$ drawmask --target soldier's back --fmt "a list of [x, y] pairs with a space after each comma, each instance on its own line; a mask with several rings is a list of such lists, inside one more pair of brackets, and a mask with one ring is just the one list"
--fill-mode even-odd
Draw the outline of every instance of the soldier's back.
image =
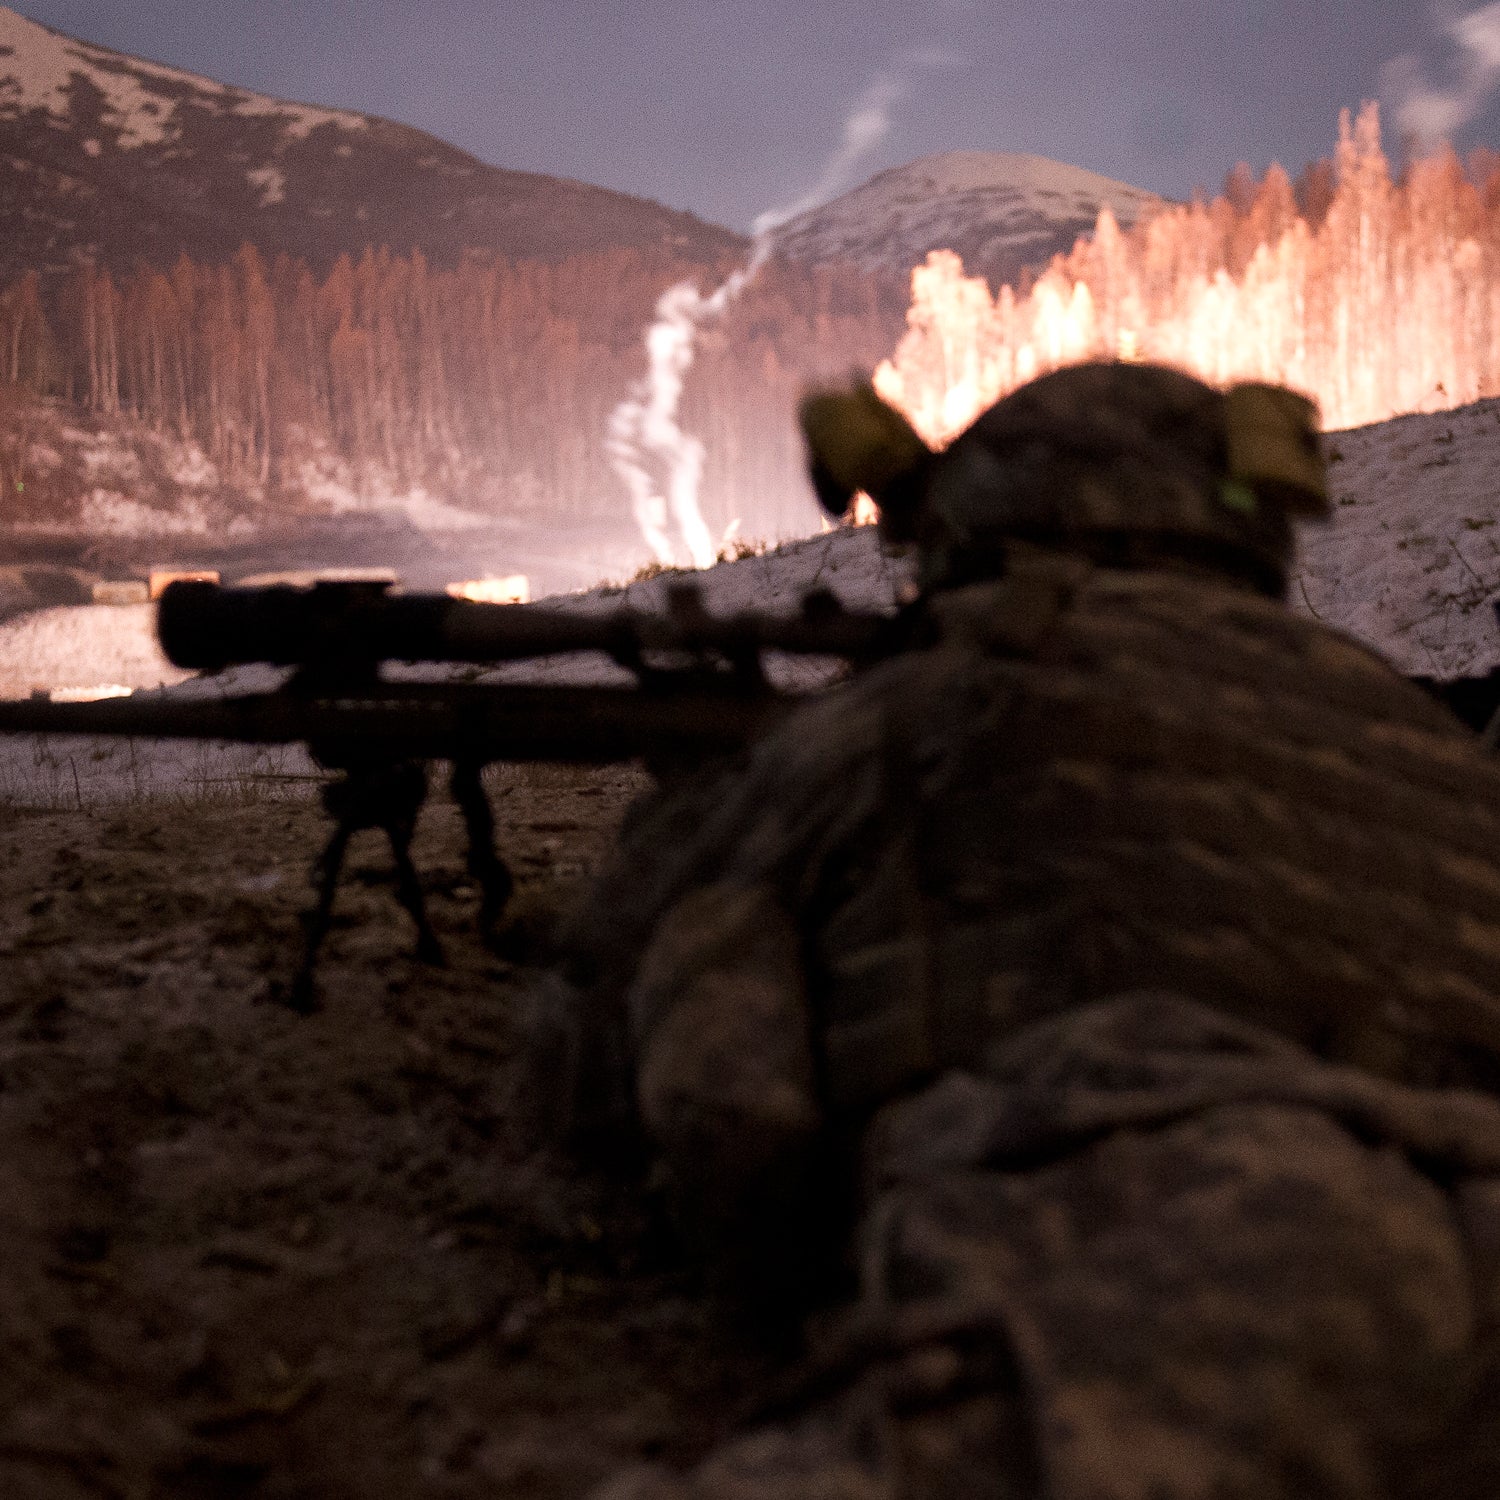
[[[851, 1010], [870, 1013], [870, 947], [891, 946], [893, 922], [914, 947], [898, 989], [922, 974], [936, 1034], [950, 1029], [948, 1060], [971, 1058], [976, 1036], [1001, 1037], [1042, 1014], [1125, 989], [1152, 986], [1195, 996], [1342, 1060], [1419, 1081], [1493, 1081], [1500, 1047], [1500, 771], [1466, 729], [1362, 646], [1252, 593], [1172, 572], [1119, 572], [1053, 561], [938, 600], [941, 642], [858, 690], [881, 701], [884, 723], [872, 757], [889, 761], [871, 815], [887, 832], [847, 839], [862, 864], [818, 928], [837, 1030], [841, 974], [853, 963], [864, 993]], [[887, 880], [863, 866], [883, 843]]]
[[1416, 1082], [1494, 1082], [1500, 1045], [1500, 768], [1447, 712], [1364, 647], [1255, 593], [1182, 572], [1103, 569], [1059, 554], [1036, 553], [1005, 578], [936, 597], [931, 640], [810, 706], [728, 772], [664, 802], [632, 830], [592, 911], [629, 968], [654, 923], [683, 891], [711, 882], [770, 885], [806, 935], [834, 1102], [863, 1109], [1047, 1014], [1122, 990], [1152, 986], [1192, 996], [1344, 1061]]

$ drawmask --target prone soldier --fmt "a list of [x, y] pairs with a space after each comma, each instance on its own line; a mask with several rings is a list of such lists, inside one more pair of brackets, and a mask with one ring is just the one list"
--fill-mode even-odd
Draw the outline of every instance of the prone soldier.
[[1077, 366], [1023, 386], [936, 455], [870, 389], [810, 399], [802, 413], [815, 485], [831, 510], [873, 491], [886, 535], [919, 551], [913, 647], [802, 709], [735, 761], [635, 816], [579, 923], [584, 1032], [617, 1043], [588, 1076], [613, 1078], [698, 1244], [745, 1296], [812, 1299], [845, 1274], [845, 1310], [813, 1349], [798, 1398], [682, 1475], [646, 1468], [608, 1486], [609, 1500], [1180, 1499], [1500, 1494], [1500, 1102], [1500, 768], [1445, 711], [1361, 646], [1283, 606], [1295, 521], [1327, 509], [1311, 405], [1273, 386], [1218, 391], [1166, 368]]

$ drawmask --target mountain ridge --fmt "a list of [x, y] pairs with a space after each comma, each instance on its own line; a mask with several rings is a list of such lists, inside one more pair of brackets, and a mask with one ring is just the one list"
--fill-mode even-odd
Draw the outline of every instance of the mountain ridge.
[[[561, 177], [494, 166], [414, 127], [353, 110], [286, 100], [74, 38], [0, 5], [0, 200], [9, 206], [12, 232], [0, 246], [0, 282], [34, 270], [51, 281], [84, 261], [121, 273], [142, 262], [165, 270], [183, 253], [200, 264], [225, 262], [248, 242], [269, 261], [283, 253], [323, 272], [339, 257], [382, 247], [447, 268], [473, 252], [549, 262], [622, 245], [719, 267], [748, 253], [747, 236], [651, 200]], [[1150, 193], [1071, 165], [1032, 155], [973, 150], [942, 153], [887, 169], [843, 195], [799, 215], [773, 232], [775, 250], [792, 259], [906, 273], [936, 248], [954, 249], [971, 272], [1014, 283], [1089, 232], [1105, 202], [1125, 226], [1164, 201]]]
[[184, 253], [199, 261], [225, 261], [245, 242], [271, 258], [283, 252], [323, 270], [339, 256], [381, 245], [402, 256], [419, 251], [436, 265], [452, 265], [470, 250], [549, 261], [618, 244], [660, 248], [709, 263], [740, 254], [747, 241], [733, 231], [642, 198], [568, 179], [492, 166], [416, 128], [353, 111], [282, 100], [75, 39], [0, 6], [0, 199], [10, 207], [13, 233], [0, 248], [0, 280], [33, 270], [51, 278], [86, 260], [121, 271], [141, 261], [164, 267]]

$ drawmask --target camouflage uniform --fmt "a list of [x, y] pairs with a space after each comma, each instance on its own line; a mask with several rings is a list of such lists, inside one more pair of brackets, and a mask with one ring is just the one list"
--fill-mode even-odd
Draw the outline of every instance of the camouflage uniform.
[[[706, 1249], [737, 1274], [793, 1277], [816, 1210], [846, 1204], [856, 1297], [789, 1409], [679, 1478], [652, 1470], [618, 1480], [608, 1497], [1055, 1497], [1060, 1500], [1391, 1495], [1424, 1492], [1441, 1454], [1448, 1494], [1500, 1494], [1493, 1358], [1500, 1305], [1500, 1108], [1487, 1091], [1500, 1076], [1500, 771], [1465, 731], [1368, 652], [1269, 599], [1258, 560], [1285, 563], [1285, 523], [1227, 504], [1249, 543], [1163, 532], [1149, 555], [1113, 525], [995, 529], [943, 519], [943, 466], [980, 462], [960, 441], [925, 480], [926, 642], [810, 706], [733, 768], [640, 814], [591, 905], [595, 994], [602, 1017], [618, 998], [636, 1111]], [[1130, 431], [1079, 461], [1074, 479], [1098, 511], [1170, 473], [1196, 505], [1215, 470], [1212, 422], [1202, 471], [1130, 448]], [[1022, 424], [1023, 496], [1048, 482], [1048, 442]]]

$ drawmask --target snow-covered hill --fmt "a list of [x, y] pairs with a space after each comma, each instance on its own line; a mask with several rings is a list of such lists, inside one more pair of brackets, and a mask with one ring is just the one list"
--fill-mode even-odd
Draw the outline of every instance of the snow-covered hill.
[[[620, 245], [668, 247], [689, 258], [718, 261], [745, 251], [743, 236], [659, 204], [569, 180], [494, 168], [419, 130], [355, 112], [281, 100], [73, 39], [0, 6], [0, 201], [8, 207], [6, 236], [0, 243], [0, 283], [31, 269], [54, 275], [85, 259], [126, 271], [140, 260], [166, 268], [183, 252], [202, 263], [226, 260], [245, 242], [269, 257], [284, 251], [324, 268], [339, 255], [382, 245], [401, 255], [419, 248], [435, 265], [453, 264], [466, 249], [489, 249], [511, 258], [558, 259], [574, 252]], [[972, 151], [933, 156], [881, 174], [862, 187], [789, 222], [776, 235], [780, 250], [804, 261], [840, 259], [904, 274], [933, 248], [951, 248], [994, 279], [1014, 279], [1023, 268], [1039, 266], [1091, 228], [1102, 203], [1128, 224], [1159, 199], [1085, 170], [1031, 156]]]
[[1055, 253], [1068, 251], [1079, 236], [1093, 231], [1100, 208], [1106, 203], [1125, 226], [1162, 202], [1149, 193], [1079, 168], [1035, 156], [977, 151], [957, 151], [922, 159], [882, 173], [845, 195], [790, 220], [775, 233], [776, 248], [790, 257], [820, 261], [845, 260], [869, 269], [911, 270], [934, 248], [957, 251], [971, 274], [983, 273], [995, 284], [1015, 281], [1024, 269], [1043, 267]]
[[729, 231], [651, 202], [576, 182], [492, 167], [423, 132], [371, 116], [274, 99], [67, 37], [0, 6], [0, 200], [6, 207], [6, 233], [0, 243], [0, 283], [31, 269], [55, 274], [86, 258], [124, 271], [138, 259], [168, 268], [181, 252], [206, 263], [226, 260], [246, 241], [268, 256], [284, 251], [322, 268], [339, 254], [384, 245], [400, 255], [419, 248], [436, 264], [451, 264], [468, 247], [545, 260], [612, 245], [663, 246], [706, 260], [738, 252], [744, 241]]
[[1449, 412], [1406, 416], [1372, 426], [1329, 434], [1325, 441], [1335, 505], [1331, 522], [1302, 531], [1300, 572], [1292, 590], [1292, 603], [1372, 645], [1403, 671], [1446, 678], [1483, 674], [1500, 664], [1500, 629], [1492, 603], [1500, 596], [1500, 400], [1487, 400]]

